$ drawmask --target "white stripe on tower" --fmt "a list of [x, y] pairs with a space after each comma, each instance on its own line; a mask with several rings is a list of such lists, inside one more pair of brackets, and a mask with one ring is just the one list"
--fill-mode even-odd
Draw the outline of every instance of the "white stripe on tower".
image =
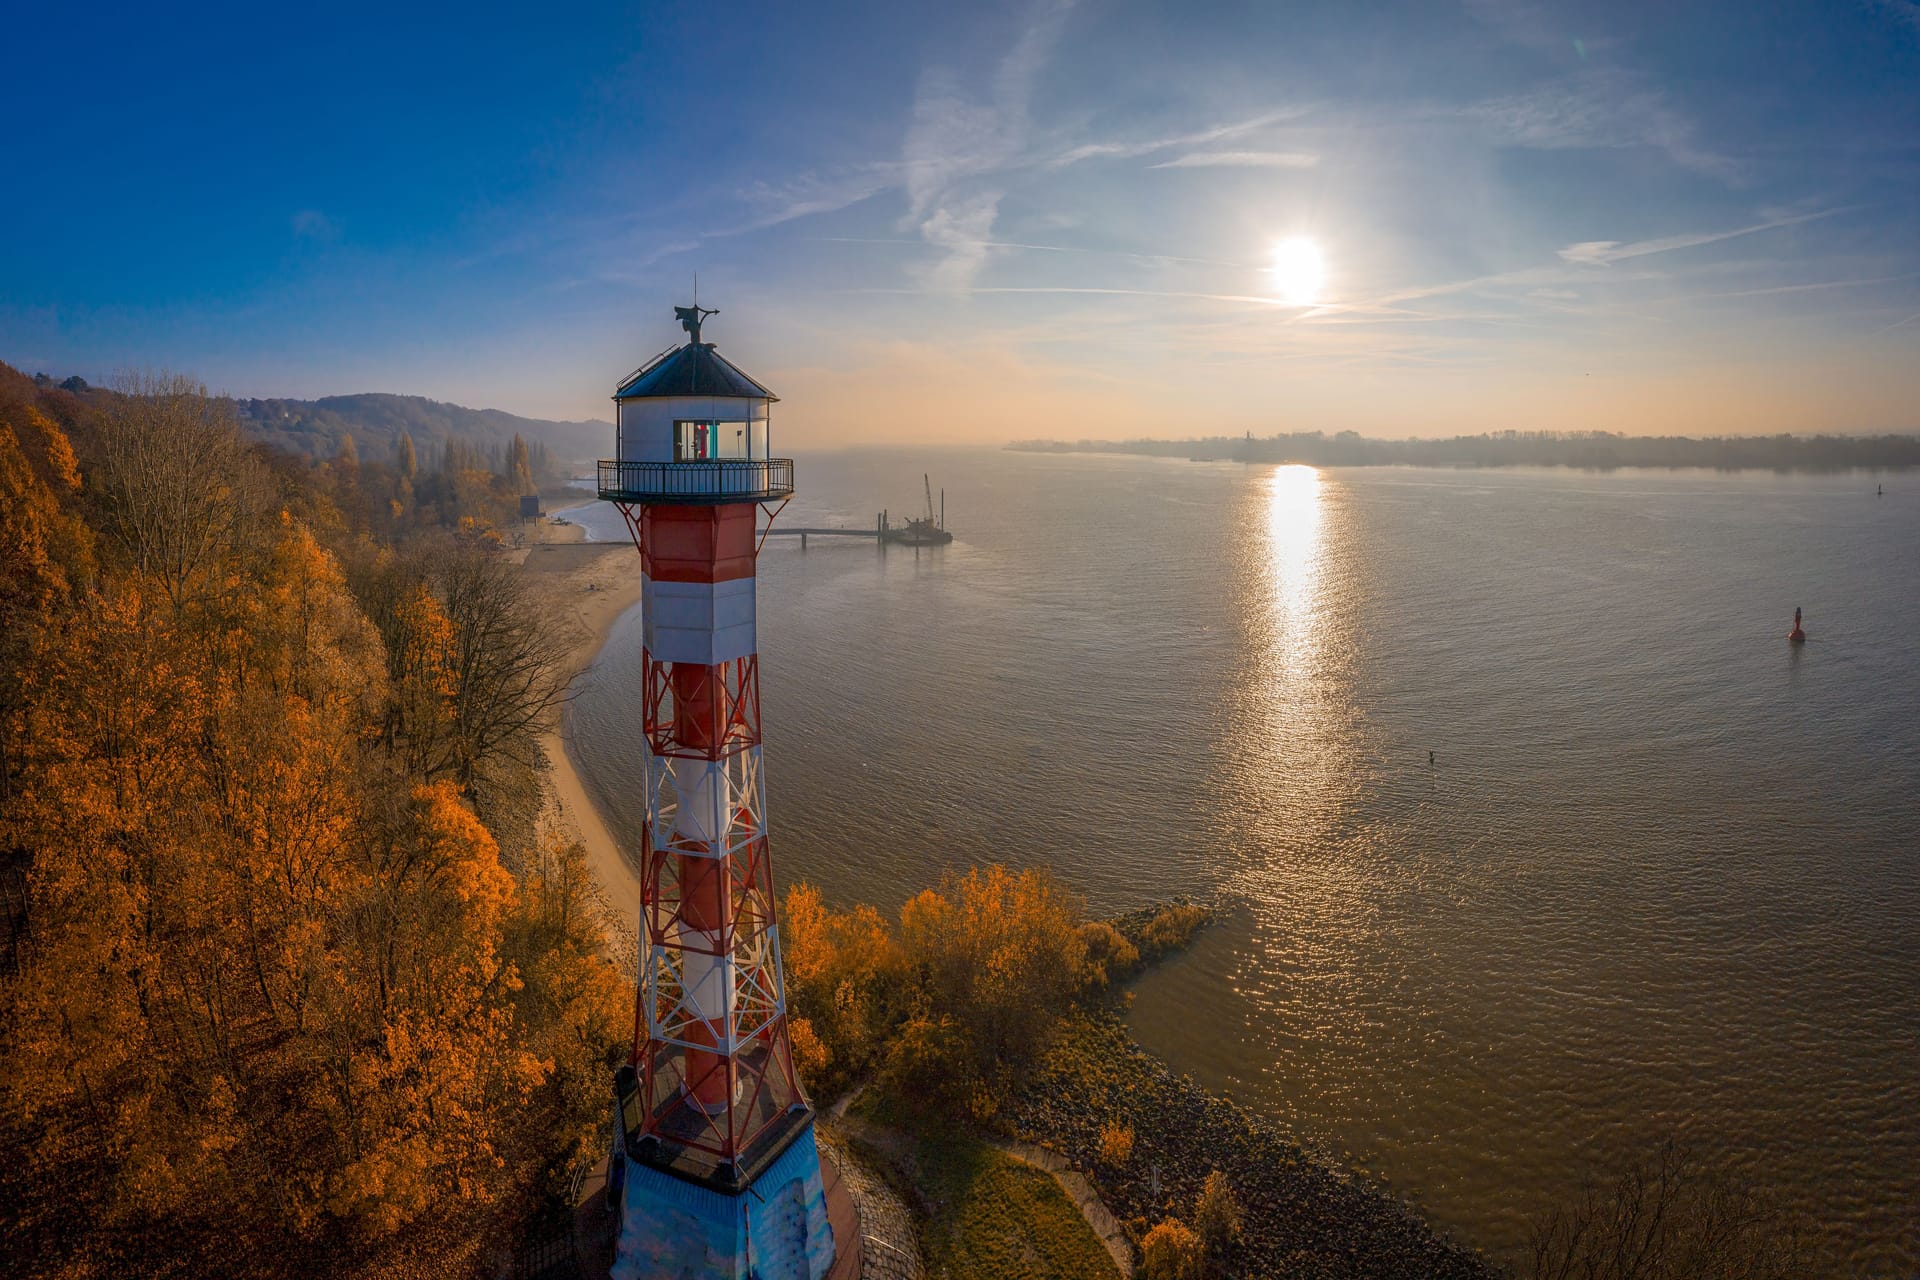
[[714, 666], [756, 653], [756, 602], [755, 577], [749, 576], [718, 582], [656, 581], [650, 574], [642, 573], [643, 646], [654, 660]]

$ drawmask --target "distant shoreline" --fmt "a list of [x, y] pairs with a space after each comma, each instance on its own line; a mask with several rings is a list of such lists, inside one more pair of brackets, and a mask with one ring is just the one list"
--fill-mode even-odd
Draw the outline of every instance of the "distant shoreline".
[[1269, 464], [1301, 464], [1317, 466], [1423, 466], [1449, 468], [1558, 467], [1588, 471], [1627, 469], [1753, 471], [1796, 473], [1886, 472], [1920, 468], [1920, 434], [1711, 437], [1638, 437], [1607, 433], [1507, 432], [1433, 439], [1383, 440], [1342, 432], [1334, 435], [1312, 432], [1258, 437], [1211, 437], [1181, 440], [1025, 440], [1006, 444], [1008, 451], [1044, 453], [1097, 453]]

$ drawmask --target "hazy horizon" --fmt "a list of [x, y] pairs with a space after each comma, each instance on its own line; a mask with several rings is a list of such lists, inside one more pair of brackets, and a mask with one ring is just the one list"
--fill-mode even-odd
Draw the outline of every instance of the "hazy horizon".
[[118, 368], [174, 367], [238, 396], [284, 399], [383, 391], [555, 420], [603, 419], [616, 378], [680, 338], [667, 307], [692, 296], [720, 309], [706, 336], [784, 398], [775, 416], [783, 447], [1355, 431], [1383, 439], [1537, 429], [1693, 436], [1920, 430], [1920, 218], [1920, 4], [1897, 0], [1809, 13], [1505, 3], [1290, 12], [1046, 1], [930, 14], [854, 4], [807, 11], [613, 8], [564, 24], [516, 15], [452, 24], [347, 14], [316, 30], [269, 11], [132, 17], [96, 25], [50, 10], [14, 18], [20, 66], [0, 96], [36, 163], [33, 195], [0, 208], [0, 357], [23, 369], [101, 381]]

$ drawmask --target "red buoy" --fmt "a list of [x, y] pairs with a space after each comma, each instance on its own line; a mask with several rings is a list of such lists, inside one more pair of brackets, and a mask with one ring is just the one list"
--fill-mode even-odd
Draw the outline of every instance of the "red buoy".
[[1807, 638], [1802, 628], [1801, 615], [1801, 609], [1796, 607], [1792, 629], [1787, 637], [1791, 643], [1804, 643]]

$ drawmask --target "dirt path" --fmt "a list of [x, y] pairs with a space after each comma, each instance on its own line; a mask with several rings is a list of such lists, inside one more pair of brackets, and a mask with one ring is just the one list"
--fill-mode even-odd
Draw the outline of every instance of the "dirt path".
[[[1111, 1257], [1120, 1275], [1127, 1280], [1134, 1275], [1133, 1249], [1123, 1229], [1086, 1178], [1060, 1154], [1034, 1144], [987, 1136], [982, 1141], [1001, 1153], [1048, 1173], [1077, 1208]], [[846, 1113], [864, 1090], [864, 1084], [840, 1098], [829, 1111], [833, 1124], [897, 1161], [909, 1161], [913, 1143], [904, 1133]]]
[[997, 1151], [1041, 1169], [1049, 1174], [1078, 1208], [1092, 1230], [1108, 1251], [1122, 1277], [1131, 1280], [1134, 1270], [1132, 1247], [1120, 1224], [1085, 1177], [1058, 1153], [1033, 1144], [989, 1136], [984, 1140]]

